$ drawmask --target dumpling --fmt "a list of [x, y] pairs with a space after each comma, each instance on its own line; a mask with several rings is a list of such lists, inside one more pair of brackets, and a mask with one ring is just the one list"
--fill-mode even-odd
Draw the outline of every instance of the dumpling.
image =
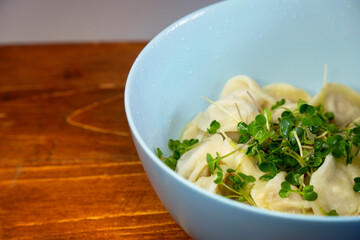
[[263, 87], [264, 90], [277, 101], [281, 100], [283, 98], [285, 99], [287, 103], [297, 103], [299, 99], [305, 100], [305, 101], [309, 102], [312, 98], [310, 94], [308, 94], [305, 90], [298, 88], [295, 87], [289, 84], [283, 83], [279, 83], [275, 84], [271, 84]]
[[190, 122], [187, 125], [181, 133], [180, 140], [195, 138], [200, 140], [204, 135], [209, 127], [211, 122], [214, 120], [218, 121], [220, 123], [220, 127], [219, 131], [227, 132], [232, 139], [236, 139], [240, 136], [237, 131], [237, 126], [238, 122], [242, 121], [248, 123], [254, 120], [258, 112], [255, 106], [245, 100], [231, 96], [224, 97], [208, 107], [205, 112], [200, 113]]
[[[217, 151], [221, 157], [232, 152], [240, 146], [240, 144], [231, 144], [228, 140], [223, 138], [220, 134], [215, 134], [209, 138], [203, 143], [183, 155], [178, 161], [176, 172], [199, 186], [213, 193], [221, 194], [218, 185], [213, 182], [217, 176], [216, 174], [211, 175], [208, 166], [206, 159], [207, 152], [215, 158]], [[220, 166], [224, 172], [229, 168], [238, 170], [248, 175], [251, 175], [257, 178], [263, 174], [257, 167], [255, 159], [249, 157], [243, 152], [239, 150], [220, 161]]]
[[254, 101], [251, 98], [247, 92], [249, 92], [256, 101], [258, 105], [262, 108], [271, 108], [271, 106], [275, 104], [276, 100], [272, 97], [257, 84], [254, 80], [247, 76], [242, 75], [238, 75], [230, 79], [225, 85], [221, 94], [221, 97], [228, 96], [232, 95], [233, 96], [244, 99], [250, 103], [254, 105]]
[[221, 152], [223, 143], [223, 137], [219, 134], [215, 134], [209, 138], [204, 142], [200, 144], [196, 147], [183, 154], [178, 161], [175, 171], [181, 176], [187, 179], [192, 182], [197, 181], [200, 177], [205, 176], [209, 176], [210, 174], [207, 163], [206, 158], [207, 153], [209, 153], [213, 156], [216, 156], [216, 152]]
[[195, 184], [204, 189], [210, 192], [217, 194], [221, 194], [220, 190], [219, 189], [219, 185], [215, 183], [214, 184], [214, 180], [218, 177], [217, 176], [215, 173], [214, 175], [201, 177], [195, 182]]
[[201, 117], [202, 117], [203, 113], [199, 113], [192, 121], [189, 122], [183, 130], [179, 138], [180, 141], [182, 141], [186, 139], [199, 139], [199, 140], [204, 136], [205, 132], [201, 130], [198, 126], [198, 122]]
[[[252, 197], [257, 205], [259, 207], [271, 210], [286, 212], [291, 213], [302, 213], [304, 208], [305, 210], [310, 208], [310, 203], [302, 199], [300, 195], [296, 193], [291, 193], [289, 197], [285, 198], [280, 197], [279, 192], [281, 188], [281, 183], [285, 180], [286, 172], [279, 172], [275, 177], [267, 182], [260, 180], [256, 182], [251, 192]], [[296, 187], [292, 185], [292, 189], [296, 189]]]
[[[237, 126], [238, 122], [243, 121], [249, 123], [254, 120], [256, 115], [258, 114], [257, 110], [254, 105], [240, 98], [237, 98], [233, 96], [229, 96], [221, 99], [215, 102], [215, 104], [211, 104], [203, 114], [201, 114], [198, 120], [198, 128], [203, 131], [206, 132], [210, 124], [213, 120], [217, 120], [220, 124], [220, 130], [224, 132], [237, 132]], [[238, 108], [239, 106], [240, 112], [240, 116]]]
[[360, 169], [359, 165], [355, 163], [346, 165], [343, 158], [337, 159], [331, 155], [328, 155], [323, 164], [317, 171], [313, 173], [310, 181], [310, 185], [314, 185], [314, 191], [318, 193], [318, 199], [311, 204], [315, 215], [322, 215], [320, 208], [321, 207], [327, 212], [335, 209], [339, 215], [358, 215], [360, 212], [360, 194], [353, 191], [354, 178], [360, 176]]
[[283, 83], [280, 83], [276, 84], [271, 84], [263, 87], [264, 90], [277, 101], [281, 100], [283, 97], [286, 101], [285, 104], [280, 108], [275, 109], [272, 115], [272, 122], [276, 122], [281, 115], [284, 110], [288, 109], [292, 111], [297, 107], [297, 103], [299, 99], [305, 100], [305, 101], [309, 102], [311, 99], [311, 95], [309, 94], [305, 91], [299, 88], [297, 88], [289, 84]]
[[[237, 151], [233, 154], [221, 160], [220, 163], [221, 166], [224, 166], [223, 170], [225, 171], [229, 168], [233, 169], [237, 169], [237, 167], [240, 172], [246, 173], [245, 174], [254, 176], [256, 178], [260, 177], [263, 173], [258, 169], [255, 159], [246, 155], [244, 151], [238, 150], [240, 151]], [[225, 155], [231, 152], [235, 149], [233, 145], [231, 145], [225, 138], [223, 145], [222, 155]], [[238, 144], [235, 146], [240, 147], [241, 145], [242, 144]]]
[[338, 83], [328, 83], [324, 89], [324, 94], [321, 92], [314, 97], [309, 103], [316, 106], [322, 103], [322, 97], [323, 99], [323, 104], [326, 111], [333, 112], [335, 116], [334, 119], [334, 124], [338, 126], [346, 125], [352, 121], [360, 117], [360, 96], [357, 92], [346, 86]]

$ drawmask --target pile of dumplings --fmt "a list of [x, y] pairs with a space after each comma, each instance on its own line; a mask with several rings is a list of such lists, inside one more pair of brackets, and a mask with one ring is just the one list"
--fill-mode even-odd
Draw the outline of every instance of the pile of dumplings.
[[[334, 113], [334, 125], [343, 126], [360, 117], [360, 97], [358, 93], [343, 85], [336, 83], [328, 83], [322, 92], [313, 97], [303, 90], [288, 84], [271, 84], [262, 88], [252, 79], [243, 75], [239, 75], [232, 78], [228, 81], [222, 91], [220, 99], [209, 106], [205, 111], [198, 114], [192, 121], [187, 124], [180, 137], [181, 141], [185, 139], [197, 139], [202, 140], [200, 144], [182, 155], [177, 164], [175, 171], [180, 175], [204, 189], [216, 194], [224, 195], [223, 191], [218, 184], [215, 184], [216, 174], [211, 175], [206, 159], [206, 154], [210, 153], [213, 157], [217, 153], [224, 155], [234, 150], [233, 142], [229, 142], [230, 138], [236, 143], [239, 137], [237, 126], [238, 122], [244, 122], [248, 124], [253, 121], [259, 113], [258, 107], [270, 109], [275, 103], [283, 98], [286, 100], [285, 107], [291, 110], [295, 109], [299, 99], [305, 100], [310, 104], [316, 106], [323, 102], [325, 110]], [[245, 174], [254, 176], [256, 181], [251, 191], [251, 195], [257, 207], [289, 213], [323, 215], [321, 209], [328, 212], [335, 208], [339, 215], [360, 215], [360, 193], [353, 192], [354, 178], [360, 176], [360, 160], [357, 156], [352, 164], [346, 165], [344, 159], [337, 159], [329, 154], [319, 169], [313, 173], [310, 182], [314, 187], [314, 191], [318, 193], [318, 198], [314, 201], [305, 201], [299, 194], [293, 193], [287, 198], [280, 198], [279, 193], [281, 183], [285, 180], [286, 172], [280, 172], [272, 179], [267, 182], [259, 179], [264, 173], [258, 169], [256, 159], [248, 156], [242, 151], [238, 151], [230, 156], [221, 160], [220, 165], [223, 170], [230, 169], [238, 169]], [[209, 126], [214, 119], [221, 124], [217, 134], [211, 135], [206, 133]], [[283, 108], [278, 108], [272, 114], [273, 121], [278, 119], [282, 112]]]

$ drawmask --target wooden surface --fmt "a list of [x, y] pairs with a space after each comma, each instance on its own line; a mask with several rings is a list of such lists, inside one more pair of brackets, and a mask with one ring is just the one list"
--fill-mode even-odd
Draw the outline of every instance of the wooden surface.
[[123, 100], [126, 77], [134, 60], [145, 45], [144, 43], [43, 45], [37, 46], [20, 46], [0, 47], [0, 239], [189, 239], [188, 235], [177, 225], [160, 202], [147, 179], [133, 144], [126, 119]]

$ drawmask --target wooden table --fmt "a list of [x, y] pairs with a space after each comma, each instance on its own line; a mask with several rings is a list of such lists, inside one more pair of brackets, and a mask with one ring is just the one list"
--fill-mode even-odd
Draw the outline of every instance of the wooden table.
[[134, 60], [146, 43], [108, 43], [106, 44], [87, 44], [20, 46], [0, 47], [0, 239], [174, 239], [189, 239], [188, 235], [181, 229], [168, 213], [159, 200], [147, 179], [132, 142], [124, 110], [123, 100], [126, 77]]

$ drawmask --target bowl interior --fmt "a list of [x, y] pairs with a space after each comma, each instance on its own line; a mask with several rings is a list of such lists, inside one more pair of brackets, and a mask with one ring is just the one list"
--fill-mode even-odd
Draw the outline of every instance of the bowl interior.
[[201, 96], [216, 100], [219, 96], [222, 87], [227, 80], [236, 74], [244, 74], [252, 77], [261, 85], [278, 82], [286, 82], [303, 88], [313, 94], [320, 90], [323, 82], [324, 64], [328, 64], [327, 82], [341, 82], [359, 91], [360, 61], [360, 28], [356, 23], [360, 23], [360, 2], [355, 0], [351, 1], [280, 1], [234, 1], [222, 2], [196, 12], [180, 20], [166, 29], [148, 44], [132, 67], [127, 84], [127, 100], [131, 106], [127, 110], [132, 117], [133, 127], [141, 136], [148, 148], [152, 150], [159, 146], [165, 148], [168, 138], [177, 138], [185, 124], [200, 111], [205, 110], [208, 104]]

